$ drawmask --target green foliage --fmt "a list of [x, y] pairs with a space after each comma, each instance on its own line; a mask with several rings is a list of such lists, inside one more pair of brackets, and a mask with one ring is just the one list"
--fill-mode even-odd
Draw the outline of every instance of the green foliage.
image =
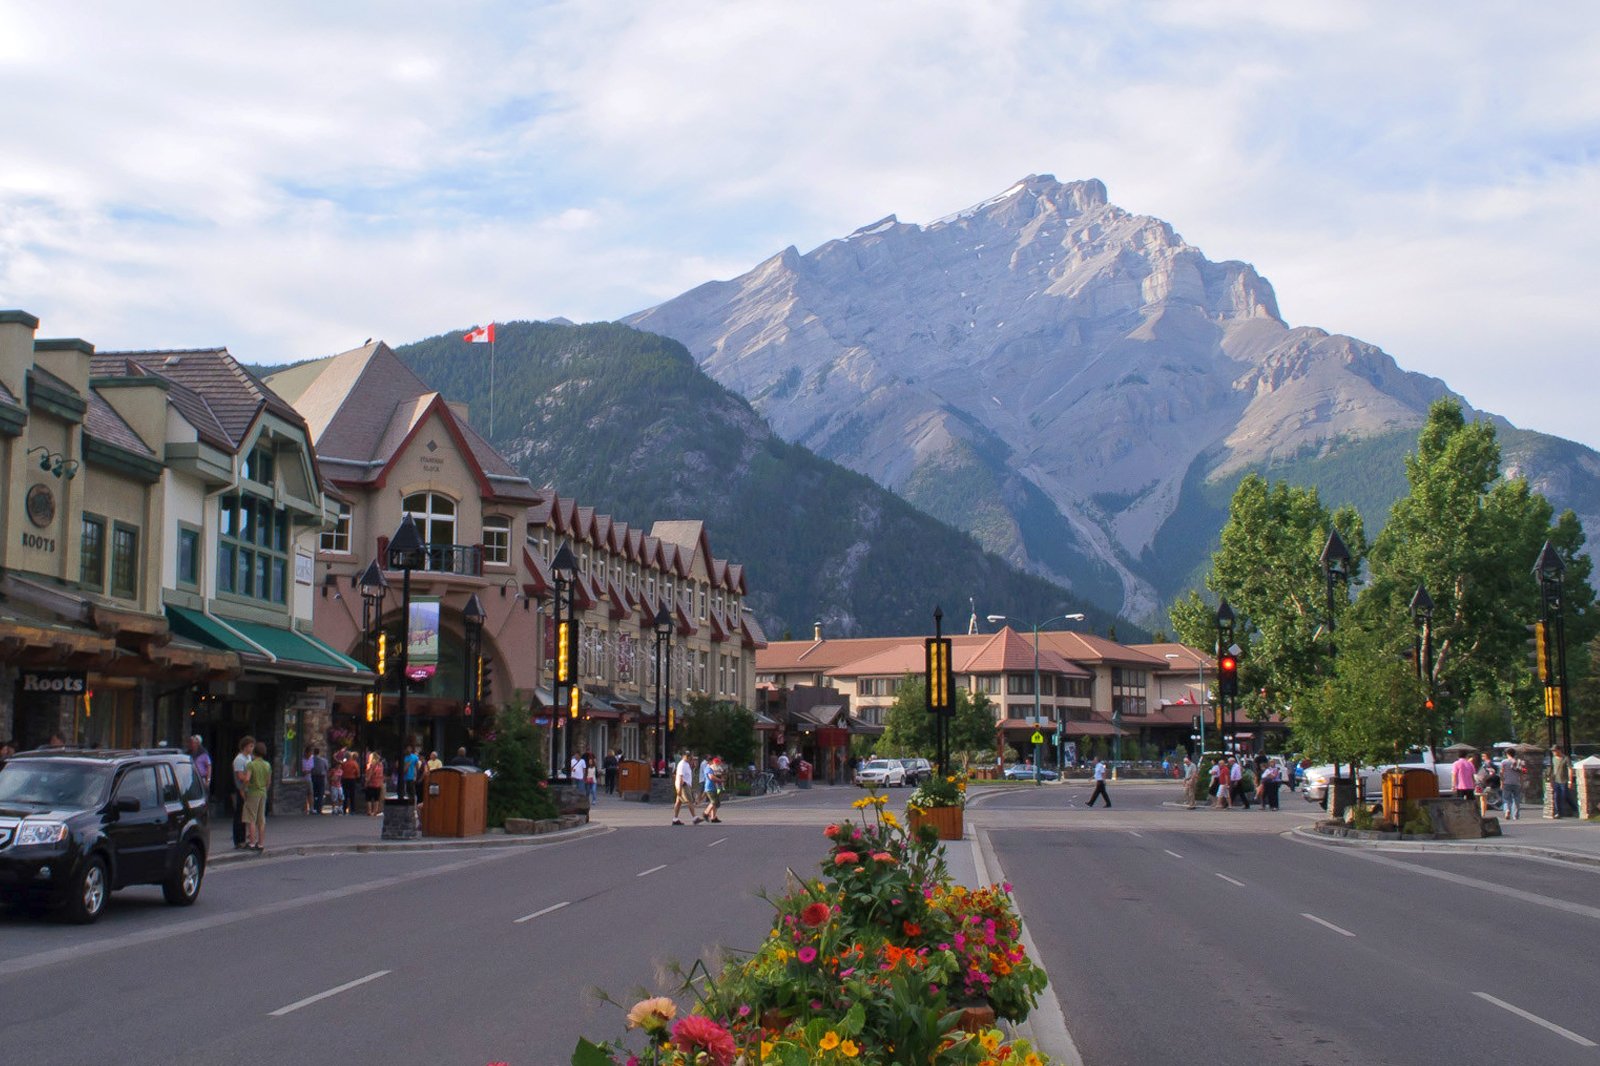
[[736, 704], [716, 701], [706, 696], [693, 696], [688, 699], [683, 718], [676, 723], [674, 745], [681, 751], [691, 751], [703, 756], [720, 755], [730, 767], [746, 767], [754, 761], [756, 751], [754, 714]]
[[1419, 804], [1409, 805], [1409, 812], [1401, 828], [1401, 832], [1405, 835], [1432, 836], [1434, 831], [1431, 819], [1426, 810]]
[[1371, 805], [1361, 802], [1351, 806], [1351, 817], [1350, 824], [1352, 828], [1359, 830], [1371, 830], [1374, 825], [1374, 814]]
[[541, 759], [545, 748], [544, 733], [532, 725], [532, 717], [526, 706], [519, 704], [502, 709], [496, 717], [492, 728], [486, 735], [482, 757], [484, 767], [492, 772], [487, 797], [487, 821], [490, 826], [502, 826], [508, 817], [536, 819], [555, 818], [557, 811], [548, 791], [546, 768]]
[[[706, 377], [680, 343], [617, 324], [563, 325], [514, 321], [498, 326], [494, 443], [531, 479], [643, 529], [658, 519], [701, 518], [718, 555], [749, 566], [750, 605], [768, 632], [808, 631], [813, 618], [827, 618], [840, 635], [922, 632], [934, 604], [963, 604], [977, 591], [1019, 614], [1043, 616], [1065, 609], [1083, 610], [1102, 626], [1110, 615], [1017, 568], [869, 480], [779, 439], [744, 400]], [[448, 399], [469, 403], [476, 431], [488, 435], [487, 346], [462, 344], [454, 332], [396, 349], [401, 358]]]
[[[895, 701], [885, 713], [884, 732], [875, 746], [876, 752], [894, 757], [917, 756], [932, 759], [936, 752], [933, 717], [926, 709], [926, 684], [922, 675], [906, 674], [902, 681]], [[954, 701], [949, 732], [951, 758], [986, 758], [994, 746], [997, 729], [994, 706], [986, 695], [957, 686], [954, 691]]]

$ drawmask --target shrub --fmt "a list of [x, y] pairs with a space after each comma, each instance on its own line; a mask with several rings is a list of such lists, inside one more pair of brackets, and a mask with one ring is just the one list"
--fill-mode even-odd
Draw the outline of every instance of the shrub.
[[503, 826], [507, 818], [545, 819], [556, 817], [557, 811], [548, 789], [546, 768], [542, 762], [541, 732], [533, 726], [531, 714], [525, 706], [515, 706], [502, 711], [498, 716], [492, 730], [485, 734], [482, 763], [491, 772], [487, 800], [487, 821], [490, 826]]

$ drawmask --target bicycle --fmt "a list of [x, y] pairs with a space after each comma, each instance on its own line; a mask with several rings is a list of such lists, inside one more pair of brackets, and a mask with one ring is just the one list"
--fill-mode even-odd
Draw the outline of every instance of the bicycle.
[[779, 784], [774, 774], [769, 771], [762, 771], [756, 775], [752, 781], [751, 795], [782, 795], [784, 791], [783, 787]]

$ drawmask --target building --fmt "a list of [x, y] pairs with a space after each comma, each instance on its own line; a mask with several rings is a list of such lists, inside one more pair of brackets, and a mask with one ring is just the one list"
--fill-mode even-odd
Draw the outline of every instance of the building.
[[0, 685], [0, 729], [28, 748], [59, 734], [66, 742], [102, 747], [174, 743], [198, 733], [212, 751], [225, 756], [246, 733], [269, 744], [280, 804], [305, 788], [296, 771], [306, 723], [341, 690], [355, 691], [370, 681], [368, 672], [311, 635], [312, 545], [329, 516], [320, 476], [303, 420], [224, 350], [99, 353], [85, 341], [35, 339], [36, 318], [0, 311], [0, 462], [5, 472], [5, 547], [0, 550], [0, 664], [11, 683]]
[[[380, 341], [273, 373], [267, 380], [305, 419], [335, 500], [333, 520], [316, 544], [316, 630], [321, 640], [376, 666], [380, 647], [389, 673], [372, 703], [354, 695], [335, 701], [331, 739], [398, 754], [405, 728], [422, 747], [447, 753], [476, 743], [478, 722], [498, 705], [530, 702], [539, 682], [540, 627], [534, 601], [548, 592], [525, 552], [528, 509], [542, 497], [469, 423], [464, 406], [448, 403]], [[425, 565], [408, 573], [390, 568], [387, 547], [405, 516], [411, 516], [426, 546]], [[385, 583], [369, 609], [360, 579], [374, 563]], [[474, 598], [486, 617], [472, 648], [464, 611]], [[400, 645], [408, 633], [407, 677], [397, 677]], [[403, 722], [399, 700], [402, 687], [406, 696]]]

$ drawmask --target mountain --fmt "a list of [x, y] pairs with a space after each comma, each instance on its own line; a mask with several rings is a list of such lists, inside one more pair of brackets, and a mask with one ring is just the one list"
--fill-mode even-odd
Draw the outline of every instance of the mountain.
[[[783, 441], [744, 399], [708, 378], [680, 343], [619, 324], [498, 323], [495, 350], [494, 444], [522, 474], [617, 520], [648, 529], [656, 519], [703, 518], [714, 552], [747, 568], [750, 604], [770, 637], [807, 633], [818, 619], [831, 636], [929, 632], [933, 608], [943, 606], [949, 631], [964, 630], [970, 597], [984, 610], [1032, 620], [1081, 609], [1100, 633], [1116, 618], [982, 549], [974, 538], [926, 515], [866, 478]], [[478, 432], [487, 432], [490, 352], [484, 345], [464, 345], [458, 330], [396, 348], [401, 359], [448, 399], [469, 403]]]
[[[1332, 503], [1356, 502], [1375, 529], [1405, 486], [1403, 463], [1432, 400], [1452, 394], [1443, 381], [1403, 370], [1383, 350], [1354, 338], [1284, 323], [1271, 285], [1245, 262], [1211, 262], [1163, 221], [1117, 208], [1097, 179], [1065, 183], [1035, 174], [985, 202], [923, 227], [888, 217], [801, 255], [791, 246], [734, 280], [708, 283], [625, 321], [683, 342], [712, 377], [745, 396], [784, 438], [859, 471], [1013, 561], [1131, 617], [1154, 623], [1166, 603], [1195, 581], [1214, 545], [1234, 484], [1250, 470], [1317, 485]], [[1571, 506], [1590, 529], [1600, 517], [1600, 455], [1582, 445], [1514, 428], [1498, 418], [1508, 470], [1522, 472], [1559, 507]]]

